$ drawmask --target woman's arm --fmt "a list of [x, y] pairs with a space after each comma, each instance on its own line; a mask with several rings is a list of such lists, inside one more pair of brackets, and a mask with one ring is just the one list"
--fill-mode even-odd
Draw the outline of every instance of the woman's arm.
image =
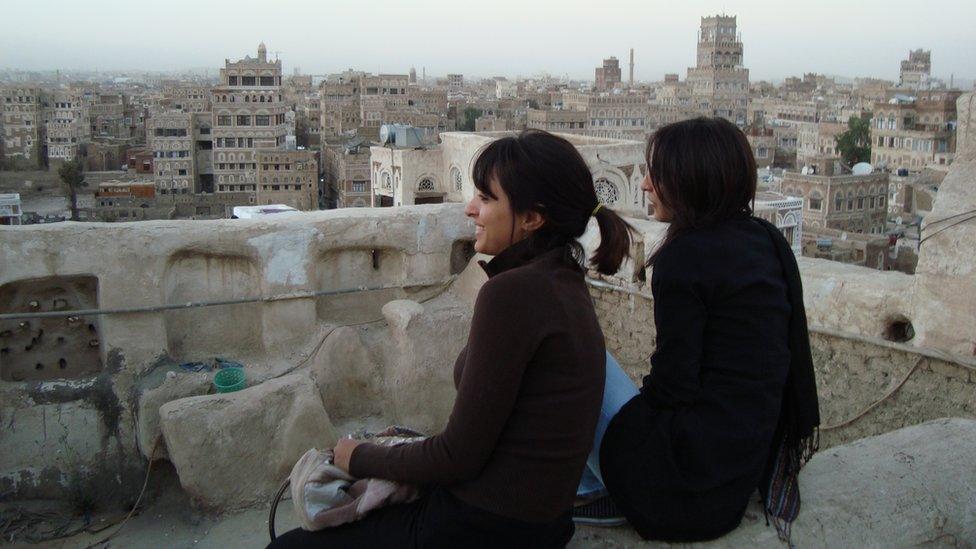
[[453, 409], [444, 431], [421, 442], [390, 448], [369, 444], [361, 444], [352, 451], [349, 470], [352, 475], [361, 478], [373, 477], [419, 484], [456, 482], [476, 478], [487, 462], [516, 401], [524, 370], [537, 348], [545, 325], [534, 318], [532, 302], [538, 295], [516, 278], [498, 276], [484, 285], [475, 304], [464, 367]]
[[651, 372], [644, 380], [643, 392], [650, 405], [657, 407], [672, 408], [692, 403], [700, 388], [700, 364], [702, 353], [706, 315], [704, 286], [700, 281], [700, 267], [697, 263], [694, 250], [681, 247], [678, 241], [676, 248], [660, 256], [652, 274], [655, 325], [657, 330], [656, 349], [651, 358]]

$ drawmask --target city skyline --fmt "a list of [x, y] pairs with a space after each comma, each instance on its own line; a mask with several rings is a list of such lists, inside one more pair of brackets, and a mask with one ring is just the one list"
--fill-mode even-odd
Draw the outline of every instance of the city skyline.
[[[0, 48], [18, 53], [0, 62], [0, 70], [176, 71], [219, 66], [224, 59], [237, 59], [258, 41], [267, 43], [270, 56], [279, 51], [287, 75], [299, 66], [305, 74], [329, 74], [351, 68], [380, 73], [405, 73], [411, 65], [433, 77], [455, 72], [481, 76], [529, 77], [542, 73], [592, 81], [594, 68], [604, 57], [615, 56], [625, 63], [631, 46], [635, 49], [635, 80], [658, 81], [667, 73], [683, 74], [695, 64], [695, 43], [700, 17], [722, 13], [736, 15], [745, 45], [744, 63], [754, 80], [777, 80], [811, 71], [844, 77], [870, 77], [897, 80], [898, 63], [911, 49], [931, 49], [933, 77], [967, 81], [976, 78], [976, 59], [967, 54], [976, 48], [976, 40], [962, 28], [943, 27], [936, 18], [919, 18], [916, 9], [873, 1], [849, 5], [836, 1], [825, 2], [815, 13], [785, 14], [776, 2], [754, 2], [734, 7], [711, 1], [690, 2], [666, 11], [627, 0], [591, 6], [516, 5], [510, 1], [471, 17], [452, 4], [431, 0], [403, 5], [382, 2], [366, 14], [353, 5], [322, 6], [286, 1], [268, 13], [268, 6], [255, 2], [197, 5], [179, 0], [168, 5], [167, 13], [191, 16], [169, 21], [166, 15], [155, 18], [155, 33], [131, 24], [131, 6], [114, 0], [105, 0], [96, 6], [54, 5], [50, 2], [3, 7], [5, 15], [22, 22], [0, 37]], [[976, 7], [964, 2], [948, 2], [943, 9], [966, 21], [976, 14]], [[474, 26], [487, 31], [486, 40], [467, 28]], [[58, 18], [38, 17], [49, 10], [56, 10]], [[87, 32], [99, 25], [111, 32]], [[40, 35], [45, 41], [25, 49]]]

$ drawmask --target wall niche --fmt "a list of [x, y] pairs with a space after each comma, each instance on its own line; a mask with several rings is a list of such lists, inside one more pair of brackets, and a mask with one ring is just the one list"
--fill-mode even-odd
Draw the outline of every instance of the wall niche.
[[[18, 320], [0, 320], [0, 380], [11, 382], [88, 378], [102, 371], [100, 322], [97, 316], [70, 315], [61, 317], [29, 318]], [[74, 311], [98, 308], [98, 280], [94, 275], [46, 277], [13, 281], [0, 286], [0, 313], [36, 313], [56, 311]]]

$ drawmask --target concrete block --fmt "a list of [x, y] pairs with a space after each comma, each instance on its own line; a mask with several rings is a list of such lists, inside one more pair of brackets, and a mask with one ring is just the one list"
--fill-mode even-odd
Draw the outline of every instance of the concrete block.
[[170, 457], [184, 489], [206, 507], [216, 510], [231, 509], [268, 501], [277, 487], [288, 475], [296, 460], [309, 448], [331, 448], [336, 442], [335, 431], [313, 382], [305, 374], [293, 374], [270, 380], [239, 392], [190, 397], [166, 403], [160, 409], [160, 423]]

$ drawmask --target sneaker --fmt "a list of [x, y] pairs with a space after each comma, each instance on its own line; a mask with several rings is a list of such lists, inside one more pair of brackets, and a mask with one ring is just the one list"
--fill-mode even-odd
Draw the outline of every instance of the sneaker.
[[602, 496], [585, 503], [573, 507], [573, 521], [578, 524], [607, 527], [612, 527], [626, 524], [626, 519], [609, 496]]

